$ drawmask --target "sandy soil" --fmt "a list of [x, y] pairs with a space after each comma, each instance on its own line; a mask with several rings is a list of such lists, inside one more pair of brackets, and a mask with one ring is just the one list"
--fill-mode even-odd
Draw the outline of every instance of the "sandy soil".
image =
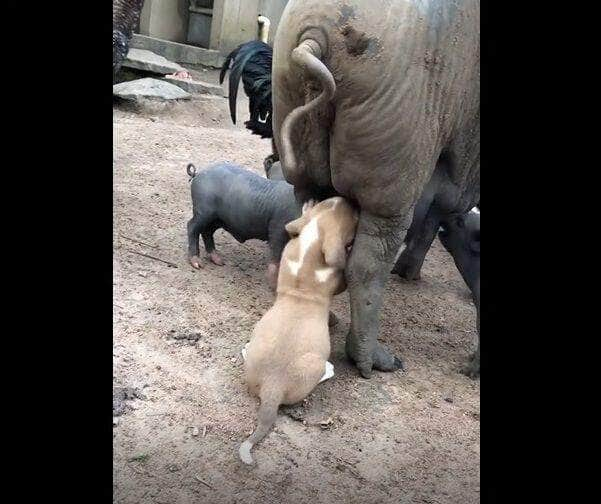
[[[270, 144], [231, 124], [225, 98], [197, 97], [191, 102], [114, 108], [114, 388], [118, 391], [114, 405], [114, 503], [283, 503], [446, 503], [469, 504], [479, 502], [479, 384], [457, 372], [475, 346], [475, 312], [467, 290], [447, 253], [437, 241], [426, 260], [421, 281], [412, 284], [391, 276], [386, 292], [381, 340], [403, 358], [407, 372], [390, 374], [378, 373], [370, 380], [362, 379], [344, 356], [344, 338], [349, 326], [348, 294], [337, 297], [333, 308], [340, 321], [331, 334], [336, 377], [320, 385], [302, 406], [282, 411], [273, 431], [253, 452], [258, 465], [248, 469], [237, 458], [237, 446], [253, 430], [258, 401], [246, 392], [240, 353], [254, 325], [273, 300], [264, 278], [267, 261], [267, 244], [256, 241], [239, 244], [222, 230], [216, 233], [216, 244], [227, 265], [220, 267], [210, 264], [198, 272], [186, 264], [186, 221], [192, 216], [186, 163], [204, 164], [229, 159], [262, 173], [262, 160], [270, 151]], [[239, 102], [240, 122], [247, 118], [247, 101]], [[171, 262], [173, 266], [138, 254], [142, 253]]]

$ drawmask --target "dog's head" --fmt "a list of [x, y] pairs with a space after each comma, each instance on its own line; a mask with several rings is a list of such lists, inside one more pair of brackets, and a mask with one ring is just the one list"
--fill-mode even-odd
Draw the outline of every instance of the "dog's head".
[[358, 220], [358, 212], [343, 197], [334, 197], [323, 201], [313, 208], [320, 207], [321, 212], [320, 219], [320, 227], [323, 234], [322, 243], [322, 248], [325, 263], [329, 266], [343, 271], [346, 266], [347, 258], [355, 236]]
[[[358, 218], [358, 212], [343, 197], [333, 197], [318, 203], [311, 202], [305, 203], [301, 217], [287, 224], [286, 229], [292, 238], [297, 238], [301, 233], [316, 234], [311, 241], [319, 245], [320, 251], [318, 262], [315, 266], [318, 278], [326, 278], [335, 280], [332, 285], [333, 290], [335, 294], [343, 291], [346, 287], [344, 280], [344, 270], [349, 252], [354, 239]], [[310, 240], [307, 236], [305, 244]]]

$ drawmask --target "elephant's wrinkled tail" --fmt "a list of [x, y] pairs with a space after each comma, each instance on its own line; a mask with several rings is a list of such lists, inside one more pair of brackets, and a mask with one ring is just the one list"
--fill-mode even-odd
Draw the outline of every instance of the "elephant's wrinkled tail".
[[275, 422], [277, 416], [278, 408], [281, 403], [283, 394], [280, 388], [272, 385], [266, 384], [260, 393], [261, 403], [258, 412], [258, 423], [257, 427], [251, 436], [247, 440], [242, 443], [239, 449], [239, 455], [242, 461], [246, 464], [253, 464], [253, 460], [250, 452], [253, 446], [262, 440], [267, 434]]
[[318, 97], [307, 103], [292, 110], [284, 120], [281, 131], [282, 147], [282, 164], [286, 167], [286, 171], [294, 176], [297, 171], [297, 164], [291, 137], [293, 128], [301, 117], [330, 101], [335, 94], [336, 86], [333, 75], [321, 60], [325, 48], [316, 40], [312, 38], [305, 38], [292, 52], [292, 61], [302, 67], [308, 76], [314, 78], [322, 85], [323, 91]]

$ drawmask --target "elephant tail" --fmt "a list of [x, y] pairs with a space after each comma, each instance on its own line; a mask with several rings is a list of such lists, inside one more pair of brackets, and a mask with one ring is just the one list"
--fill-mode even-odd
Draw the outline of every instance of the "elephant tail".
[[315, 29], [309, 29], [301, 39], [300, 43], [292, 52], [291, 57], [293, 62], [303, 68], [307, 76], [316, 80], [321, 84], [323, 91], [314, 99], [307, 103], [292, 110], [283, 121], [281, 133], [282, 150], [281, 154], [282, 164], [286, 167], [286, 171], [294, 177], [298, 170], [297, 163], [292, 143], [292, 130], [300, 118], [328, 102], [334, 97], [336, 86], [333, 75], [321, 60], [327, 50], [327, 43], [323, 33]]

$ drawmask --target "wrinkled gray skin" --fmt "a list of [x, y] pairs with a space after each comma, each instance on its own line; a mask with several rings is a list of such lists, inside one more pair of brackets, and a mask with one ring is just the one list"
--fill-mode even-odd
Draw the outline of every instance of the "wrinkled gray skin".
[[439, 162], [445, 164], [444, 171], [454, 189], [447, 194], [449, 206], [461, 213], [467, 212], [479, 198], [480, 158], [479, 23], [479, 2], [475, 0], [290, 0], [280, 21], [274, 43], [273, 70], [274, 138], [286, 180], [294, 185], [299, 200], [339, 193], [360, 206], [360, 221], [346, 273], [351, 305], [351, 329], [346, 341], [346, 351], [364, 377], [371, 377], [373, 368], [385, 371], [397, 370], [402, 364], [378, 342], [383, 289], [411, 221], [414, 208]]
[[[293, 187], [284, 181], [271, 181], [239, 166], [228, 163], [217, 163], [194, 175], [191, 185], [191, 191], [193, 206], [193, 216], [188, 223], [188, 253], [190, 258], [199, 256], [199, 235], [202, 235], [207, 255], [215, 252], [213, 235], [216, 230], [223, 228], [241, 243], [251, 238], [269, 242], [272, 263], [278, 264], [283, 250], [289, 238], [284, 226], [299, 216], [302, 208], [294, 197]], [[195, 169], [188, 170], [191, 176], [195, 173]]]
[[[418, 279], [426, 255], [438, 231], [439, 238], [453, 258], [458, 269], [470, 291], [477, 311], [477, 330], [480, 338], [480, 217], [479, 210], [472, 210], [466, 214], [454, 214], [445, 204], [445, 196], [449, 188], [449, 182], [443, 171], [444, 164], [440, 162], [432, 178], [416, 204], [412, 222], [405, 239], [406, 246], [392, 272], [411, 280]], [[478, 339], [478, 347], [467, 366], [463, 368], [463, 372], [473, 378], [480, 377], [480, 345]], [[265, 164], [266, 176], [272, 180], [284, 180], [281, 164], [277, 162]]]

